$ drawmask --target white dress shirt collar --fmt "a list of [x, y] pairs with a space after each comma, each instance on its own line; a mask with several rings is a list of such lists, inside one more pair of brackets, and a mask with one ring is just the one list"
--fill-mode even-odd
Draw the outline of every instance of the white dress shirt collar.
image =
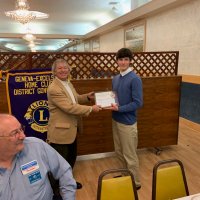
[[131, 67], [128, 67], [130, 68], [126, 68], [128, 69], [122, 72], [120, 72], [121, 76], [125, 76], [127, 74], [131, 71], [132, 71]]
[[69, 94], [73, 103], [75, 104], [76, 102], [74, 95], [68, 83], [70, 83], [66, 80], [67, 81], [63, 81], [56, 77], [57, 80], [61, 82], [61, 83], [65, 88]]

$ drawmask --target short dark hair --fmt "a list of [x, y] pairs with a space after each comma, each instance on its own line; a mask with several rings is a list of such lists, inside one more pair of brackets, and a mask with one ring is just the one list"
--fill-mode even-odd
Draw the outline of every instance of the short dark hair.
[[117, 59], [122, 58], [129, 57], [130, 60], [132, 60], [133, 56], [133, 54], [130, 49], [126, 48], [123, 48], [119, 49], [116, 55], [116, 59], [119, 60]]

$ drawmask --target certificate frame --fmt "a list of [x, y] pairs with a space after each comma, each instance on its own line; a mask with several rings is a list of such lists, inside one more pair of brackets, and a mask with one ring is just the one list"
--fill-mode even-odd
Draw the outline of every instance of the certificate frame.
[[103, 108], [107, 108], [111, 107], [111, 104], [118, 104], [118, 100], [116, 92], [112, 91], [104, 91], [100, 92], [95, 92], [95, 104], [101, 106]]

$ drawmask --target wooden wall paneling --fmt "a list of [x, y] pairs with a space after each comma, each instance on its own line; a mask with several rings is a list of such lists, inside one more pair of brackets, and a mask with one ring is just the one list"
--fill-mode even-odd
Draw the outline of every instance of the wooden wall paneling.
[[[181, 76], [171, 76], [167, 77], [150, 77], [142, 78], [143, 83], [144, 103], [143, 107], [138, 111], [138, 126], [139, 144], [139, 148], [152, 147], [158, 147], [177, 144], [178, 140], [179, 109], [180, 99], [180, 92]], [[78, 155], [84, 155], [97, 153], [110, 152], [114, 150], [113, 146], [111, 116], [111, 111], [105, 110], [98, 113], [92, 113], [90, 116], [82, 118], [82, 132], [78, 134]], [[91, 79], [89, 80], [74, 80], [72, 81], [78, 93], [86, 93], [92, 91], [100, 91], [111, 90], [111, 79]], [[1, 83], [0, 86], [1, 96], [0, 105], [0, 109], [3, 108], [5, 113], [7, 106], [5, 83]]]
[[[173, 145], [177, 144], [178, 140], [179, 109], [180, 101], [180, 92], [181, 76], [172, 76], [170, 77], [150, 77], [142, 78], [143, 83], [144, 103], [143, 107], [139, 110], [138, 115], [138, 124], [139, 144], [139, 148], [152, 147], [157, 147], [169, 145]], [[78, 137], [79, 154], [87, 154], [91, 153], [104, 152], [112, 151], [113, 149], [112, 133], [111, 118], [111, 114], [107, 112], [103, 113], [101, 112], [94, 115], [95, 117], [92, 116], [87, 118], [83, 118], [83, 135], [79, 136]], [[87, 80], [80, 82], [74, 82], [79, 93], [83, 93], [81, 87], [83, 87], [83, 91], [87, 92], [93, 89], [99, 91], [102, 87], [102, 92], [106, 88], [111, 88], [111, 79], [106, 80], [99, 79], [94, 80]], [[88, 143], [83, 136], [89, 135], [94, 139], [90, 138], [96, 145]], [[100, 143], [103, 141], [105, 142], [105, 148], [101, 148], [103, 144]], [[87, 151], [84, 147], [82, 150], [81, 146], [87, 146]], [[92, 146], [98, 148], [92, 150]], [[105, 117], [101, 118], [102, 114]], [[94, 121], [89, 123], [90, 120]], [[107, 137], [105, 141], [105, 137]]]
[[98, 153], [110, 152], [114, 151], [112, 134], [111, 113], [110, 111], [102, 111], [99, 113], [92, 113], [91, 116], [83, 118], [83, 129], [82, 133], [79, 133], [77, 138], [78, 144], [78, 155], [84, 155]]
[[7, 102], [6, 87], [6, 82], [0, 82], [0, 113], [8, 113], [8, 106]]
[[105, 79], [97, 79], [81, 80], [73, 80], [71, 81], [76, 89], [78, 93], [82, 94], [85, 93], [93, 91], [96, 92], [102, 91], [111, 90], [112, 86], [111, 85], [111, 79], [109, 78]]
[[[98, 113], [93, 113], [87, 117], [83, 117], [82, 120], [82, 133], [78, 133], [78, 138], [77, 136], [78, 144], [78, 155], [85, 155], [94, 153], [98, 153], [111, 152], [114, 150], [113, 144], [112, 131], [111, 119], [112, 121], [111, 111], [105, 110], [102, 111]], [[102, 91], [111, 90], [111, 79], [91, 79], [89, 80], [72, 80], [72, 82], [78, 93], [82, 94], [85, 93], [92, 91], [97, 92]], [[91, 105], [95, 103], [96, 102], [91, 102]]]
[[180, 92], [181, 76], [174, 76], [170, 77], [152, 77], [142, 78], [143, 84], [144, 103], [143, 107], [139, 110], [138, 115], [138, 120], [139, 142], [139, 148], [148, 147], [157, 147], [169, 145], [177, 144], [178, 136], [179, 113], [180, 97]]

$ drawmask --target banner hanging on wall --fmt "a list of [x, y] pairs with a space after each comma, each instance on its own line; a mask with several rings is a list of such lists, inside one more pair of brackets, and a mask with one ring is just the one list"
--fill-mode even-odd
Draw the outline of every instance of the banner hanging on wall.
[[10, 72], [7, 74], [7, 80], [6, 85], [9, 110], [10, 114], [12, 114], [19, 120], [21, 124], [25, 125], [26, 129], [25, 130], [26, 136], [32, 136], [37, 137], [41, 139], [46, 140], [47, 132], [47, 128], [49, 116], [47, 96], [47, 89], [49, 85], [53, 80], [53, 76], [51, 71], [31, 70], [24, 71]]

